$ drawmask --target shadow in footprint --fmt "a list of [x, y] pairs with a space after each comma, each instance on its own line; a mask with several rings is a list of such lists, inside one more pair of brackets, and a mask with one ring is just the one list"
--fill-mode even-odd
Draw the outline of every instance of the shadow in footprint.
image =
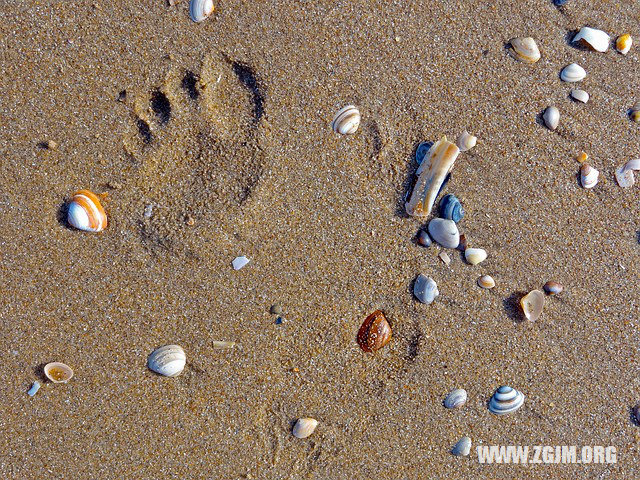
[[420, 352], [421, 342], [423, 335], [419, 327], [420, 326], [416, 326], [416, 331], [410, 338], [407, 350], [407, 355], [406, 357], [408, 361], [414, 361]]
[[251, 92], [254, 109], [253, 110], [253, 114], [255, 123], [259, 122], [264, 114], [264, 96], [256, 75], [254, 71], [250, 66], [237, 61], [231, 62], [234, 73], [245, 87]]
[[171, 105], [169, 100], [163, 92], [159, 90], [155, 90], [152, 94], [151, 99], [151, 107], [157, 117], [160, 124], [165, 126], [169, 121], [171, 117]]
[[141, 137], [145, 145], [149, 145], [153, 140], [153, 135], [151, 131], [150, 127], [148, 123], [142, 119], [138, 118], [136, 123]]
[[636, 239], [639, 245], [640, 243], [640, 230], [639, 230], [637, 231], [636, 232]]
[[629, 407], [629, 418], [632, 424], [636, 426], [640, 426], [640, 422], [638, 416], [637, 414], [636, 416], [636, 410], [639, 406], [632, 406], [634, 407]]
[[508, 317], [513, 321], [517, 323], [524, 322], [526, 319], [520, 307], [520, 301], [526, 294], [526, 292], [516, 291], [509, 296], [503, 300], [503, 307]]
[[41, 381], [41, 383], [44, 383], [49, 381], [44, 372], [44, 368], [48, 362], [46, 363], [41, 363], [33, 367], [33, 372], [37, 379]]
[[200, 94], [197, 88], [198, 78], [192, 71], [186, 71], [181, 83], [182, 88], [188, 93], [189, 97], [193, 100], [197, 100]]

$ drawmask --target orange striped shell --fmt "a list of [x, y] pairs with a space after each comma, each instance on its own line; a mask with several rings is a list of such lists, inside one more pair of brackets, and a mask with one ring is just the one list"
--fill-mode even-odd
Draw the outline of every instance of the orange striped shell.
[[67, 218], [70, 225], [80, 230], [94, 232], [99, 232], [105, 229], [107, 225], [107, 217], [103, 208], [97, 195], [88, 190], [80, 190], [74, 194], [69, 206]]

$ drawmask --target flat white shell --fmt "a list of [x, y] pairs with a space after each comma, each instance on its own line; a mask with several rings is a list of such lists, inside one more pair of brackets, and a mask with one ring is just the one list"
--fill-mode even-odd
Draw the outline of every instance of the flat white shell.
[[487, 253], [484, 249], [478, 248], [467, 248], [464, 253], [466, 261], [472, 265], [476, 265], [484, 261], [487, 257]]
[[73, 370], [67, 365], [63, 363], [57, 362], [53, 362], [45, 365], [44, 370], [45, 376], [54, 383], [65, 383], [69, 381], [73, 376]]
[[572, 89], [570, 93], [572, 98], [576, 100], [586, 104], [590, 98], [588, 93], [586, 91], [579, 89]]
[[213, 12], [214, 8], [213, 0], [190, 0], [190, 15], [191, 19], [195, 22], [200, 22], [207, 18]]
[[543, 119], [547, 127], [551, 130], [555, 130], [559, 123], [560, 114], [558, 109], [554, 106], [549, 106], [545, 111], [543, 115]]
[[428, 304], [432, 303], [439, 294], [436, 282], [432, 279], [428, 277], [423, 274], [421, 274], [415, 279], [413, 291], [414, 295], [421, 303]]
[[186, 362], [186, 356], [184, 351], [179, 345], [166, 345], [153, 351], [148, 358], [148, 367], [153, 371], [163, 376], [172, 377], [179, 375], [184, 369]]
[[501, 415], [513, 412], [519, 409], [523, 404], [525, 397], [522, 393], [508, 386], [501, 386], [496, 391], [490, 401], [489, 406], [489, 411], [497, 415]]
[[599, 171], [592, 167], [584, 163], [580, 171], [581, 178], [581, 182], [582, 186], [586, 189], [593, 188], [597, 184], [599, 175]]
[[242, 257], [237, 257], [232, 261], [232, 265], [234, 269], [234, 270], [238, 270], [242, 268], [248, 264], [250, 260], [246, 257], [244, 256], [240, 256]]
[[318, 424], [318, 421], [312, 418], [300, 418], [296, 423], [293, 428], [292, 434], [296, 437], [301, 439], [309, 437], [315, 430]]
[[452, 449], [452, 454], [456, 456], [468, 456], [470, 453], [472, 441], [471, 441], [470, 437], [465, 436], [460, 439], [454, 446]]
[[580, 42], [589, 46], [594, 50], [601, 52], [605, 52], [608, 50], [610, 42], [610, 37], [606, 32], [596, 29], [588, 27], [583, 27], [573, 39], [573, 42]]
[[352, 134], [356, 132], [359, 126], [361, 119], [360, 111], [353, 105], [348, 105], [337, 112], [331, 124], [331, 126], [334, 131], [343, 135]]
[[445, 248], [457, 248], [460, 241], [460, 237], [458, 229], [454, 221], [440, 218], [433, 218], [428, 225], [428, 232], [433, 240]]
[[560, 76], [563, 81], [568, 82], [576, 82], [580, 81], [584, 79], [586, 75], [586, 71], [579, 65], [575, 63], [571, 63], [565, 67], [561, 72]]
[[633, 186], [635, 181], [634, 176], [634, 170], [640, 170], [640, 159], [631, 160], [624, 165], [619, 167], [615, 170], [615, 176], [616, 180], [620, 187], [627, 188]]
[[455, 389], [448, 394], [444, 401], [444, 406], [449, 409], [452, 409], [460, 407], [466, 403], [467, 399], [467, 394], [466, 390], [462, 389]]

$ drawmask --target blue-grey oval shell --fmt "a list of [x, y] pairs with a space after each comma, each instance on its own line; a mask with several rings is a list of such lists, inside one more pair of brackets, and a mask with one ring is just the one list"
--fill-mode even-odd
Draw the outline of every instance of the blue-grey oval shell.
[[452, 194], [448, 194], [440, 201], [440, 209], [441, 217], [447, 219], [452, 220], [457, 223], [463, 218], [464, 214], [464, 210], [459, 200]]
[[568, 2], [568, 0], [554, 0], [554, 4], [557, 6], [562, 6]]
[[417, 146], [415, 156], [417, 164], [420, 165], [424, 159], [424, 158], [432, 146], [434, 142], [423, 141], [425, 142], [422, 142]]

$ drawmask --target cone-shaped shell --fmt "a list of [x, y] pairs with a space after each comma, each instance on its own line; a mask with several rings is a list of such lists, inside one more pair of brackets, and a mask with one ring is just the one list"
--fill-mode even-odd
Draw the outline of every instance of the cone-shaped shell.
[[467, 392], [463, 389], [455, 389], [448, 394], [443, 403], [445, 407], [449, 409], [453, 409], [458, 408], [465, 404], [467, 400]]
[[537, 290], [533, 290], [526, 295], [520, 300], [520, 304], [522, 309], [525, 316], [528, 320], [533, 321], [537, 320], [541, 315], [544, 304], [544, 295], [541, 291]]
[[468, 456], [470, 453], [472, 441], [471, 441], [470, 437], [465, 436], [460, 439], [454, 446], [451, 451], [453, 455], [458, 456]]
[[560, 75], [561, 80], [568, 82], [576, 82], [580, 81], [584, 79], [586, 75], [586, 71], [581, 66], [576, 63], [572, 63], [563, 68]]
[[573, 43], [578, 42], [589, 47], [594, 50], [600, 52], [605, 52], [608, 50], [610, 42], [610, 37], [606, 32], [596, 29], [588, 27], [583, 27], [573, 39]]
[[625, 34], [618, 37], [616, 41], [616, 49], [620, 54], [626, 55], [629, 51], [632, 45], [632, 38], [629, 34]]
[[103, 208], [97, 195], [88, 190], [80, 190], [74, 194], [68, 207], [67, 220], [70, 225], [80, 230], [92, 232], [99, 232], [105, 229], [107, 225], [107, 217]]
[[456, 196], [452, 194], [446, 194], [442, 199], [439, 206], [440, 212], [441, 217], [445, 219], [452, 220], [457, 223], [463, 218], [464, 214], [464, 210], [460, 202]]
[[547, 127], [551, 130], [555, 130], [559, 124], [560, 114], [558, 109], [554, 106], [549, 106], [545, 111], [543, 115], [543, 119]]
[[189, 5], [191, 19], [195, 22], [200, 22], [204, 20], [212, 14], [214, 10], [213, 0], [190, 0], [190, 7]]
[[300, 418], [293, 427], [292, 434], [296, 437], [301, 439], [309, 437], [315, 430], [319, 422], [312, 418]]
[[364, 352], [373, 352], [378, 350], [385, 346], [390, 341], [392, 333], [390, 326], [381, 310], [376, 310], [365, 319], [358, 332], [357, 337], [357, 341]]
[[580, 173], [581, 183], [584, 188], [588, 189], [592, 188], [597, 184], [599, 175], [599, 171], [589, 165], [585, 163], [581, 166]]
[[65, 383], [69, 381], [73, 376], [73, 370], [67, 365], [63, 363], [57, 362], [53, 362], [45, 365], [44, 369], [44, 373], [46, 377], [54, 383]]
[[357, 131], [361, 120], [361, 116], [359, 111], [354, 105], [347, 105], [337, 112], [331, 124], [332, 129], [337, 133], [344, 135], [353, 134]]
[[153, 351], [148, 358], [148, 368], [161, 375], [169, 377], [174, 377], [180, 374], [184, 369], [186, 362], [186, 356], [184, 351], [179, 345], [166, 345]]
[[523, 38], [515, 38], [510, 41], [510, 53], [514, 58], [527, 63], [535, 63], [541, 58], [540, 52], [534, 39], [530, 37], [525, 37]]
[[489, 411], [497, 415], [501, 415], [513, 412], [520, 408], [524, 402], [525, 396], [520, 392], [508, 386], [500, 386], [491, 399], [489, 405]]

